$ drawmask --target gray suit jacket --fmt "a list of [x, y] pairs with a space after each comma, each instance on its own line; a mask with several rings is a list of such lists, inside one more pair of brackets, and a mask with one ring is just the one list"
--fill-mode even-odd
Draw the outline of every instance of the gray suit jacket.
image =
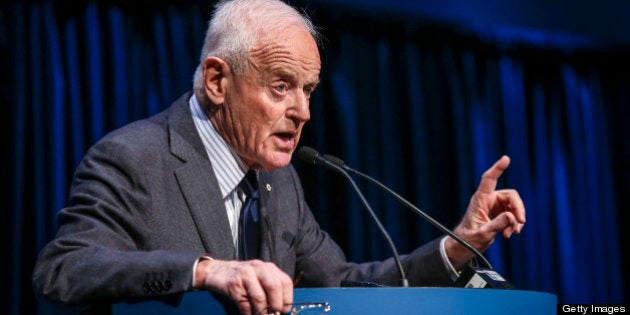
[[[102, 299], [113, 300], [131, 297], [156, 297], [191, 290], [193, 264], [202, 254], [218, 259], [235, 259], [236, 253], [219, 187], [206, 152], [195, 128], [188, 105], [191, 93], [186, 93], [169, 108], [150, 118], [132, 123], [107, 135], [89, 150], [76, 170], [69, 196], [69, 205], [58, 213], [58, 236], [43, 249], [34, 270], [33, 285], [36, 293], [49, 299], [64, 302], [89, 302]], [[261, 250], [262, 259], [273, 262], [291, 277], [303, 271], [302, 286], [338, 286], [343, 279], [371, 281], [388, 285], [397, 285], [400, 277], [393, 260], [358, 264], [347, 262], [338, 245], [320, 228], [305, 201], [300, 181], [293, 167], [289, 166], [270, 173], [260, 172], [260, 187], [271, 185], [271, 192], [261, 188], [262, 241]], [[435, 240], [403, 257], [403, 265], [411, 284], [415, 286], [443, 286], [453, 284], [440, 256], [438, 244]]]

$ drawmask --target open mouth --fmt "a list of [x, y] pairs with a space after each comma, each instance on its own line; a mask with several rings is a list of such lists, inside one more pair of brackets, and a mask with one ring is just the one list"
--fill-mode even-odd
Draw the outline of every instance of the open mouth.
[[285, 141], [289, 141], [293, 139], [294, 137], [294, 133], [286, 132], [280, 132], [282, 133], [278, 133], [275, 135]]
[[288, 132], [278, 132], [274, 134], [274, 135], [277, 140], [276, 145], [283, 150], [294, 150], [296, 138], [298, 134], [297, 132], [286, 131]]

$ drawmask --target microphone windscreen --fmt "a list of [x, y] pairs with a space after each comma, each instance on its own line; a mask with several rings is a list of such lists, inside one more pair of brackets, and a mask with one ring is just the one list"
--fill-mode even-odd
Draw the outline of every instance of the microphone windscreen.
[[308, 163], [315, 164], [316, 164], [317, 160], [319, 156], [319, 152], [312, 148], [306, 146], [302, 146], [298, 151], [298, 156], [304, 161]]

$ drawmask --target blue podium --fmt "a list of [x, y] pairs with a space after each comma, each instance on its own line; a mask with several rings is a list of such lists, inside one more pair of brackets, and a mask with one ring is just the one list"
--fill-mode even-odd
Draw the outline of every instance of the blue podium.
[[[326, 314], [359, 314], [363, 315], [378, 314], [482, 314], [486, 315], [499, 314], [539, 314], [556, 314], [557, 298], [554, 294], [536, 291], [514, 290], [455, 288], [434, 288], [430, 287], [412, 288], [378, 287], [380, 288], [330, 288], [294, 289], [294, 302], [328, 302], [332, 309]], [[168, 304], [160, 301], [147, 301], [136, 303], [117, 303], [112, 306], [113, 315], [150, 314], [194, 314], [237, 315], [238, 313], [234, 305], [224, 297], [218, 297], [206, 291], [186, 292], [177, 302]]]

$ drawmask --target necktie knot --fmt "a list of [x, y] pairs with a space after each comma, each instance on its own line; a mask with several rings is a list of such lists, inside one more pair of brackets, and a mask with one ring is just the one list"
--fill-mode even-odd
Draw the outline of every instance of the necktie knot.
[[257, 180], [255, 171], [251, 170], [249, 170], [246, 174], [245, 178], [241, 181], [239, 185], [240, 189], [244, 192], [247, 197], [248, 198], [258, 199], [258, 182]]

